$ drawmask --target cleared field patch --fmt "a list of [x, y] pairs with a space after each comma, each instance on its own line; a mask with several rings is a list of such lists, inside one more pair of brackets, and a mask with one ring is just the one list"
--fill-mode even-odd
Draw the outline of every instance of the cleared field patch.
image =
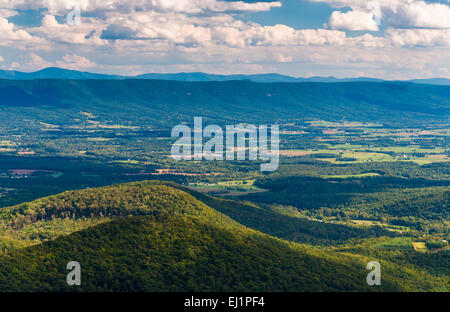
[[413, 242], [413, 246], [415, 251], [420, 252], [426, 252], [428, 251], [428, 247], [427, 249], [425, 242]]
[[380, 225], [380, 223], [379, 221], [367, 220], [351, 220], [352, 223], [359, 225], [372, 226], [376, 225]]
[[430, 158], [432, 162], [433, 162], [450, 161], [450, 157], [447, 155], [440, 154], [438, 155], [426, 155], [426, 156], [429, 160]]
[[[365, 152], [358, 152], [346, 151], [341, 153], [340, 154], [340, 155], [343, 160], [338, 159], [340, 158], [332, 159], [321, 159], [323, 160], [327, 160], [333, 163], [340, 163], [375, 162], [389, 162], [397, 160], [393, 157], [389, 155], [381, 153]], [[355, 159], [352, 161], [348, 161], [345, 159]]]
[[385, 229], [392, 232], [402, 233], [410, 231], [409, 230], [409, 228], [402, 226], [393, 225], [374, 220], [362, 220], [352, 219], [354, 220], [350, 220], [350, 222], [342, 222], [334, 221], [334, 223], [337, 223], [347, 225], [353, 225], [366, 227], [377, 226], [383, 227]]
[[376, 152], [382, 152], [403, 153], [411, 154], [414, 153], [425, 153], [440, 154], [446, 152], [446, 150], [442, 148], [425, 148], [418, 146], [393, 146], [391, 147], [371, 147], [370, 150]]
[[6, 148], [0, 147], [0, 153], [3, 153], [1, 152], [5, 153], [14, 152], [15, 150], [16, 149]]
[[105, 142], [110, 141], [113, 139], [111, 138], [95, 137], [89, 137], [88, 139], [87, 137], [87, 141], [94, 142]]
[[191, 183], [189, 186], [194, 189], [203, 192], [212, 194], [216, 194], [232, 196], [240, 196], [247, 195], [251, 193], [255, 193], [266, 192], [267, 190], [254, 186], [255, 180], [244, 180], [240, 181], [224, 181], [216, 183]]
[[379, 249], [392, 250], [414, 250], [414, 248], [413, 243], [411, 238], [401, 237], [396, 237], [386, 241], [380, 242], [375, 244], [374, 247]]
[[434, 163], [439, 163], [443, 162], [450, 161], [450, 159], [441, 159], [425, 157], [416, 157], [412, 159], [412, 161], [420, 165], [424, 165]]
[[279, 153], [282, 156], [293, 157], [306, 156], [311, 154], [314, 153], [310, 151], [298, 150], [280, 150]]
[[[333, 147], [328, 149], [308, 150], [281, 150], [279, 155], [284, 156], [293, 157], [310, 156], [320, 160], [336, 164], [360, 163], [367, 162], [389, 162], [401, 160], [406, 160], [413, 161], [412, 157], [408, 158], [395, 157], [384, 153], [378, 152], [356, 151], [359, 150], [363, 147], [359, 145], [341, 144], [335, 146], [329, 145]], [[324, 155], [324, 157], [320, 156]]]
[[382, 124], [366, 122], [347, 121], [341, 122], [330, 122], [322, 120], [315, 120], [307, 122], [310, 126], [315, 127], [344, 127], [348, 128], [361, 127], [365, 128], [366, 127], [378, 127], [382, 126]]
[[0, 146], [3, 147], [12, 147], [16, 145], [12, 142], [8, 140], [0, 140]]

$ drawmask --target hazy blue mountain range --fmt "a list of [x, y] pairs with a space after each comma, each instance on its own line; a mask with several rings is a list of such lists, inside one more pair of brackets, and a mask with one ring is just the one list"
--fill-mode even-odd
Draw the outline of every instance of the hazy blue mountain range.
[[411, 80], [411, 82], [425, 84], [445, 85], [450, 85], [450, 79], [442, 78], [434, 78], [432, 79], [419, 79]]
[[[195, 82], [218, 81], [247, 80], [255, 82], [269, 83], [274, 82], [350, 82], [358, 81], [371, 82], [383, 82], [384, 80], [366, 77], [350, 78], [320, 77], [299, 78], [273, 73], [264, 74], [246, 75], [237, 74], [235, 75], [223, 75], [209, 74], [200, 72], [182, 73], [169, 73], [165, 74], [157, 73], [151, 73], [134, 76], [127, 76], [100, 74], [70, 70], [60, 68], [50, 67], [34, 72], [27, 73], [18, 71], [0, 70], [0, 79], [28, 80], [35, 79], [127, 79], [151, 79], [156, 80], [191, 81]], [[435, 78], [431, 79], [418, 79], [410, 80], [409, 82], [424, 84], [450, 85], [450, 79], [442, 78]]]
[[121, 76], [108, 75], [83, 72], [58, 68], [50, 67], [34, 72], [27, 73], [18, 71], [0, 70], [0, 78], [3, 79], [25, 80], [38, 79], [119, 79]]

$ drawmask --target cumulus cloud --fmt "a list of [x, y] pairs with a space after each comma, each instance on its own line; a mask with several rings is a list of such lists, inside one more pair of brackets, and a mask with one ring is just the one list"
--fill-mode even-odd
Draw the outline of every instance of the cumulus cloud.
[[398, 46], [405, 46], [412, 47], [417, 46], [430, 47], [437, 46], [450, 47], [450, 30], [432, 29], [389, 29], [386, 34], [387, 37], [393, 45]]
[[10, 68], [17, 70], [36, 70], [48, 67], [52, 67], [57, 66], [62, 68], [71, 69], [78, 69], [76, 70], [84, 69], [89, 69], [97, 65], [86, 57], [73, 54], [67, 54], [62, 57], [62, 59], [52, 62], [45, 59], [39, 55], [35, 53], [29, 53], [22, 57], [22, 62], [15, 62], [11, 64]]
[[98, 22], [93, 19], [87, 20], [86, 22], [79, 25], [71, 25], [64, 23], [58, 23], [57, 19], [52, 14], [46, 14], [42, 20], [41, 26], [39, 27], [30, 28], [29, 32], [39, 37], [47, 39], [56, 43], [61, 43], [96, 46], [107, 45], [106, 41], [101, 39], [99, 35], [94, 35], [100, 33], [104, 26], [103, 24]]
[[19, 29], [13, 24], [9, 22], [6, 18], [2, 17], [0, 17], [0, 45], [7, 45], [12, 41], [16, 41], [29, 42], [33, 40], [33, 37], [27, 32], [21, 29]]
[[[340, 9], [350, 7], [352, 10], [346, 13], [339, 11], [334, 11], [331, 16], [328, 23], [331, 28], [336, 29], [345, 30], [374, 31], [378, 30], [377, 22], [377, 18], [382, 19], [387, 28], [384, 37], [385, 45], [391, 45], [399, 47], [412, 47], [416, 46], [429, 47], [441, 46], [448, 47], [450, 39], [449, 35], [450, 23], [450, 2], [445, 3], [441, 3], [418, 0], [384, 0], [370, 1], [348, 0], [308, 0], [312, 2], [326, 2], [332, 7]], [[371, 41], [364, 40], [361, 44], [365, 46]], [[377, 46], [381, 45], [379, 41], [375, 45]]]
[[350, 11], [346, 13], [343, 13], [339, 11], [334, 11], [331, 16], [329, 22], [330, 27], [334, 29], [339, 29], [355, 31], [361, 31], [365, 30], [372, 31], [378, 31], [378, 26], [374, 19], [374, 14], [365, 12], [357, 11]]
[[230, 46], [243, 48], [247, 46], [285, 46], [308, 45], [337, 45], [344, 44], [346, 36], [344, 32], [323, 29], [315, 30], [299, 30], [283, 25], [268, 26], [252, 25], [247, 25], [241, 28], [217, 26], [213, 30], [215, 39], [219, 42]]
[[403, 27], [435, 28], [450, 28], [450, 6], [439, 3], [427, 3], [423, 1], [419, 1], [415, 2], [402, 4], [392, 15], [390, 20], [392, 25]]
[[17, 15], [17, 12], [13, 10], [4, 9], [0, 9], [0, 17], [7, 18]]
[[19, 70], [23, 70], [28, 71], [33, 70], [37, 70], [48, 67], [52, 66], [53, 64], [47, 61], [37, 54], [35, 53], [28, 53], [27, 55], [22, 57], [25, 60], [21, 62], [14, 62], [10, 65], [10, 69]]
[[[354, 20], [360, 15], [358, 19], [364, 18], [360, 13], [372, 14], [380, 18], [384, 18], [387, 23], [391, 26], [398, 27], [429, 28], [450, 28], [450, 3], [448, 4], [431, 2], [420, 0], [373, 0], [369, 1], [351, 0], [308, 0], [311, 2], [324, 2], [335, 8], [341, 9], [349, 7], [354, 11], [345, 18]], [[337, 13], [333, 12], [334, 18], [339, 17], [343, 17], [341, 12]]]
[[96, 66], [96, 64], [88, 59], [86, 57], [73, 54], [68, 54], [64, 55], [62, 60], [57, 61], [56, 64], [59, 67], [70, 69], [86, 69], [91, 68]]
[[244, 48], [250, 46], [284, 46], [307, 45], [330, 45], [343, 44], [345, 40], [345, 33], [337, 30], [316, 29], [308, 29], [298, 30], [285, 25], [264, 26], [254, 23], [245, 23], [229, 15], [211, 16], [190, 16], [178, 13], [139, 12], [128, 15], [113, 15], [107, 18], [105, 22], [108, 26], [101, 32], [101, 39], [116, 40], [150, 40], [154, 43], [162, 41], [166, 42], [170, 45], [199, 46], [210, 47], [214, 45], [222, 45], [234, 48]]
[[258, 2], [205, 0], [117, 0], [113, 1], [91, 0], [18, 0], [14, 1], [6, 0], [0, 0], [0, 7], [7, 9], [14, 9], [29, 10], [46, 9], [52, 14], [58, 14], [70, 10], [79, 5], [82, 11], [87, 12], [116, 12], [124, 14], [136, 11], [178, 12], [196, 14], [212, 12], [240, 12], [267, 11], [272, 8], [281, 6], [281, 2], [277, 1], [271, 2]]
[[274, 55], [274, 59], [276, 62], [285, 63], [289, 63], [293, 61], [293, 56], [289, 55], [285, 55], [281, 53], [277, 53]]

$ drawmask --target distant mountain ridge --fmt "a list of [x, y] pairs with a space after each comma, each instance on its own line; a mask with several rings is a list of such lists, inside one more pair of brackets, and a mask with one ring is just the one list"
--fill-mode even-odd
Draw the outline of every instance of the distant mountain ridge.
[[[0, 120], [19, 120], [44, 118], [48, 123], [55, 124], [70, 122], [79, 117], [80, 111], [90, 113], [104, 121], [117, 118], [115, 122], [131, 122], [136, 125], [164, 128], [192, 120], [200, 112], [212, 122], [223, 125], [234, 123], [276, 123], [316, 119], [329, 120], [356, 120], [398, 125], [412, 124], [447, 123], [450, 110], [450, 86], [429, 85], [399, 82], [356, 82], [334, 83], [301, 82], [297, 83], [258, 83], [247, 80], [235, 81], [217, 81], [195, 82], [139, 79], [93, 80], [42, 79], [30, 80], [0, 79]], [[63, 116], [70, 116], [69, 121]]]
[[[366, 77], [348, 78], [324, 77], [310, 77], [306, 78], [289, 76], [273, 73], [246, 75], [242, 74], [226, 75], [211, 74], [200, 72], [164, 73], [149, 73], [140, 75], [132, 76], [111, 75], [77, 71], [54, 67], [50, 67], [38, 71], [29, 73], [17, 71], [5, 70], [0, 70], [0, 79], [24, 80], [43, 79], [72, 79], [76, 80], [83, 79], [113, 80], [134, 79], [159, 80], [194, 82], [229, 81], [240, 80], [249, 80], [253, 82], [269, 83], [284, 82], [321, 82], [325, 83], [342, 82], [383, 82], [387, 80]], [[416, 79], [405, 81], [421, 84], [450, 85], [450, 79], [442, 78], [433, 78], [431, 79]]]
[[4, 70], [0, 70], [0, 78], [3, 79], [24, 80], [41, 79], [120, 79], [121, 76], [84, 72], [53, 67], [49, 67], [38, 71], [28, 73], [24, 72], [16, 71]]

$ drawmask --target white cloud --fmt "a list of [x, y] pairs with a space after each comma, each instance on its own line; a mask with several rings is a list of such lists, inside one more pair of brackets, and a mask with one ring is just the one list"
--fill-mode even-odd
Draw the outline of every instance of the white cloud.
[[53, 15], [48, 14], [44, 16], [42, 20], [42, 26], [45, 27], [55, 27], [59, 26], [59, 24], [56, 19]]
[[423, 1], [419, 1], [415, 2], [402, 4], [395, 14], [394, 13], [391, 19], [391, 24], [403, 27], [437, 28], [450, 28], [450, 8], [448, 5], [437, 3], [427, 3]]
[[[101, 34], [101, 38], [119, 41], [134, 39], [134, 45], [143, 46], [141, 42], [135, 41], [150, 40], [153, 48], [163, 41], [170, 45], [199, 46], [211, 47], [215, 45], [222, 45], [234, 48], [244, 48], [250, 46], [284, 46], [307, 45], [328, 45], [345, 44], [345, 33], [337, 30], [315, 29], [298, 30], [285, 25], [264, 26], [254, 23], [245, 23], [236, 19], [229, 15], [211, 16], [198, 17], [175, 13], [142, 12], [125, 15], [116, 14], [109, 16], [105, 21], [106, 26]], [[116, 46], [124, 44], [116, 43]]]
[[330, 27], [334, 29], [338, 29], [356, 31], [361, 31], [365, 30], [372, 31], [378, 31], [378, 26], [374, 19], [374, 14], [358, 11], [350, 11], [346, 13], [343, 13], [339, 11], [334, 11], [331, 16], [329, 22]]
[[17, 15], [17, 12], [13, 10], [4, 9], [0, 9], [0, 17], [7, 18]]
[[28, 71], [33, 70], [37, 70], [48, 67], [52, 67], [57, 66], [62, 68], [71, 69], [78, 69], [76, 70], [91, 68], [97, 65], [86, 57], [73, 54], [67, 54], [62, 57], [62, 59], [52, 62], [48, 61], [39, 55], [35, 53], [28, 53], [27, 55], [22, 57], [23, 61], [21, 63], [15, 62], [10, 65], [11, 69]]
[[[439, 46], [450, 47], [450, 30], [432, 29], [389, 29], [386, 33], [387, 37], [393, 45], [398, 46], [405, 46], [409, 47], [420, 46], [428, 47]], [[449, 55], [448, 51], [446, 55]]]
[[43, 69], [41, 68], [49, 67], [53, 65], [52, 63], [48, 62], [36, 53], [28, 53], [27, 55], [22, 57], [23, 61], [24, 62], [18, 63], [20, 62], [14, 62], [10, 65], [10, 69], [19, 70], [29, 71]]
[[95, 0], [17, 0], [13, 1], [7, 0], [0, 0], [0, 7], [7, 9], [18, 9], [27, 10], [47, 9], [52, 14], [68, 13], [65, 11], [73, 9], [75, 5], [80, 5], [82, 11], [87, 12], [116, 12], [125, 14], [136, 11], [177, 12], [195, 14], [213, 12], [240, 12], [267, 11], [274, 7], [280, 7], [282, 2], [257, 2], [251, 3], [239, 1], [199, 0], [117, 0], [113, 1]]
[[91, 61], [87, 58], [86, 57], [73, 54], [68, 54], [64, 55], [62, 60], [56, 62], [56, 66], [69, 69], [85, 69], [95, 67], [96, 65], [95, 63]]
[[[388, 25], [398, 27], [438, 28], [450, 28], [450, 8], [449, 4], [439, 3], [433, 3], [421, 0], [374, 0], [370, 1], [352, 0], [308, 0], [311, 2], [323, 2], [327, 3], [333, 7], [342, 9], [343, 8], [349, 7], [355, 12], [363, 12], [369, 14], [380, 15], [379, 18], [384, 18]], [[334, 18], [343, 16], [333, 12]], [[356, 19], [356, 13], [352, 14], [354, 19]], [[346, 19], [350, 19], [349, 15]], [[361, 15], [359, 19], [363, 18]]]
[[58, 43], [74, 44], [81, 45], [100, 46], [108, 44], [106, 40], [102, 40], [99, 36], [104, 27], [103, 23], [93, 19], [87, 19], [79, 25], [70, 25], [65, 23], [59, 24], [54, 15], [46, 14], [42, 20], [42, 25], [39, 27], [30, 28], [29, 31], [33, 34], [42, 38]]
[[252, 25], [244, 25], [241, 27], [226, 27], [218, 26], [213, 29], [213, 37], [220, 43], [234, 47], [238, 47], [243, 48], [247, 46], [281, 46], [326, 45], [340, 45], [345, 43], [346, 36], [344, 32], [333, 30], [327, 30], [323, 29], [315, 30], [311, 29], [307, 30], [299, 30], [283, 25], [268, 26]]
[[19, 41], [28, 42], [33, 40], [33, 37], [27, 32], [23, 30], [17, 28], [14, 24], [10, 23], [9, 22], [6, 18], [2, 17], [0, 17], [0, 45], [8, 45], [10, 41]]
[[274, 59], [276, 62], [285, 63], [289, 63], [293, 61], [294, 60], [293, 56], [289, 55], [285, 55], [281, 53], [277, 53], [274, 55]]

